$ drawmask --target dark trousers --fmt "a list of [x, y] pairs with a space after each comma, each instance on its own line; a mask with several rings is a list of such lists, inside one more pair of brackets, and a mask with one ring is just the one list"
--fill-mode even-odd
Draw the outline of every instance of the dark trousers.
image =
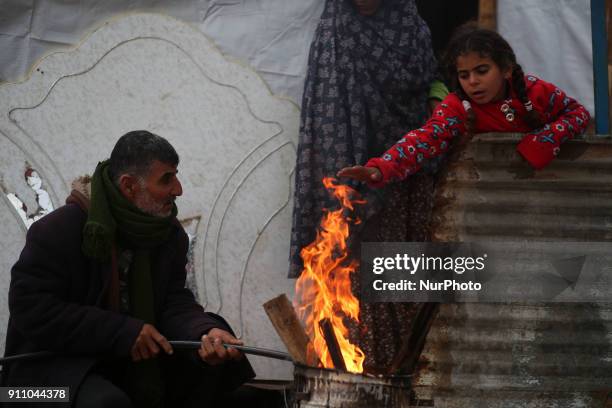
[[100, 374], [90, 372], [84, 380], [77, 393], [74, 406], [77, 408], [100, 408], [104, 407], [123, 408], [133, 408], [132, 404], [127, 394], [111, 381]]
[[[217, 397], [216, 400], [206, 405], [200, 405], [199, 394], [197, 390], [189, 397], [189, 401], [182, 405], [191, 407], [198, 406], [201, 408], [212, 407], [238, 407], [261, 408], [278, 408], [285, 407], [285, 398], [282, 392], [260, 389], [252, 387], [243, 386], [231, 393], [224, 393]], [[118, 408], [134, 408], [126, 393], [110, 381], [99, 374], [91, 373], [85, 380], [81, 386], [77, 395], [75, 405], [76, 408], [99, 408], [103, 407]], [[166, 407], [174, 407], [173, 402], [166, 399]]]
[[[223, 406], [217, 404], [224, 396], [232, 390], [226, 384], [232, 384], [232, 365], [211, 366], [198, 362], [197, 358], [180, 353], [176, 353], [171, 357], [163, 357], [159, 359], [164, 385], [164, 405], [168, 407], [201, 408]], [[133, 405], [124, 389], [122, 381], [123, 365], [117, 362], [111, 364], [102, 365], [97, 367], [85, 377], [76, 394], [74, 408], [100, 408], [104, 407], [119, 408], [140, 408]]]
[[[267, 408], [282, 407], [283, 396], [276, 392], [256, 389], [249, 387], [241, 387], [235, 390], [235, 383], [234, 372], [237, 368], [233, 365], [208, 366], [190, 358], [184, 358], [176, 356], [160, 358], [165, 388], [165, 408], [192, 408], [244, 407], [255, 408]], [[76, 394], [74, 408], [140, 408], [133, 405], [126, 393], [122, 388], [120, 377], [121, 370], [115, 366], [112, 370], [106, 367], [99, 367], [87, 375]]]

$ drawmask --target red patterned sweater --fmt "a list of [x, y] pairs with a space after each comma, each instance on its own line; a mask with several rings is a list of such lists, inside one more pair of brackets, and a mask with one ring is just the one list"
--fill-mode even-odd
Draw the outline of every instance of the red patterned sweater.
[[[516, 149], [535, 169], [541, 169], [551, 162], [558, 153], [562, 143], [584, 132], [590, 119], [588, 111], [580, 104], [554, 85], [527, 74], [525, 78], [527, 93], [535, 110], [541, 113], [546, 123], [541, 129], [531, 129], [523, 119], [527, 111], [512, 89], [509, 99], [480, 105], [471, 103], [476, 119], [473, 133], [496, 132], [517, 132], [526, 133]], [[382, 181], [373, 185], [383, 185], [391, 181], [401, 180], [418, 171], [423, 162], [447, 151], [453, 138], [466, 132], [467, 114], [459, 97], [452, 92], [446, 97], [423, 127], [409, 132], [384, 154], [380, 157], [369, 160], [365, 166], [378, 168], [382, 174]]]

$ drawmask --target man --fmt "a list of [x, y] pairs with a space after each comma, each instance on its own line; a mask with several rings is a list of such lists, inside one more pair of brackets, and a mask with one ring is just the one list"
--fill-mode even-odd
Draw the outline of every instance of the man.
[[[99, 163], [91, 180], [91, 200], [86, 189], [72, 192], [65, 205], [33, 224], [28, 232], [24, 249], [13, 268], [9, 296], [10, 317], [6, 342], [6, 356], [45, 350], [58, 353], [49, 358], [16, 362], [4, 368], [4, 386], [69, 386], [72, 407], [152, 407], [165, 406], [219, 406], [214, 401], [218, 393], [229, 391], [254, 375], [249, 363], [238, 350], [224, 347], [222, 343], [241, 344], [222, 317], [203, 311], [185, 285], [185, 269], [188, 239], [177, 219], [176, 197], [182, 195], [182, 187], [177, 177], [178, 154], [166, 139], [145, 131], [133, 131], [122, 136], [115, 145], [109, 160]], [[202, 340], [198, 352], [174, 350], [168, 340]]]

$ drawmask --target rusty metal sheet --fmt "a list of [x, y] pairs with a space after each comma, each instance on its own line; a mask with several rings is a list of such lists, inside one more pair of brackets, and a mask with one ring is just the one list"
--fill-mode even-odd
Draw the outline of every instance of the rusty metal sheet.
[[[433, 398], [436, 407], [602, 407], [612, 389], [612, 303], [498, 304], [443, 304], [430, 332], [413, 385], [420, 398]], [[514, 151], [520, 135], [485, 134], [476, 136], [456, 161], [448, 165], [437, 186], [432, 223], [432, 238], [437, 241], [475, 242], [484, 240], [609, 241], [612, 249], [612, 138], [594, 136], [567, 143], [558, 158], [544, 170], [533, 172]]]

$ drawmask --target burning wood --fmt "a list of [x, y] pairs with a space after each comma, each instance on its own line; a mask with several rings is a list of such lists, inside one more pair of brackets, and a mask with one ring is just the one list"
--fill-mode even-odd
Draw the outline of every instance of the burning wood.
[[293, 307], [284, 293], [282, 295], [270, 300], [263, 305], [266, 312], [273, 325], [294, 361], [308, 365], [316, 365], [316, 359], [308, 358], [309, 339], [299, 321]]
[[344, 320], [351, 319], [358, 323], [359, 315], [359, 301], [352, 293], [350, 277], [358, 265], [357, 261], [349, 259], [346, 240], [349, 234], [351, 220], [344, 214], [354, 210], [354, 204], [364, 203], [355, 199], [359, 194], [347, 186], [334, 184], [334, 178], [324, 178], [323, 182], [325, 186], [340, 202], [340, 209], [333, 211], [327, 211], [320, 224], [320, 229], [314, 242], [302, 249], [301, 253], [304, 263], [304, 269], [296, 284], [296, 296], [294, 303], [298, 315], [304, 324], [306, 332], [312, 341], [316, 353], [324, 368], [337, 367], [332, 358], [320, 322], [327, 319], [330, 331], [336, 337], [340, 356], [349, 372], [362, 373], [365, 356], [361, 349], [349, 341], [349, 332]]
[[335, 368], [346, 372], [346, 367], [342, 353], [331, 322], [328, 318], [323, 318], [319, 323], [320, 328], [323, 333], [324, 338], [329, 352]]

